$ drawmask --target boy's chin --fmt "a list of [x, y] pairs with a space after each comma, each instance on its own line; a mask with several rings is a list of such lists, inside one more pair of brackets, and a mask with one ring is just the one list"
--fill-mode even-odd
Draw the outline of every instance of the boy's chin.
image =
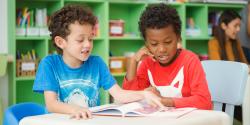
[[158, 59], [159, 64], [162, 66], [166, 66], [170, 64], [172, 62], [170, 61], [159, 61]]
[[84, 61], [88, 60], [89, 56], [85, 57], [79, 59], [82, 61]]

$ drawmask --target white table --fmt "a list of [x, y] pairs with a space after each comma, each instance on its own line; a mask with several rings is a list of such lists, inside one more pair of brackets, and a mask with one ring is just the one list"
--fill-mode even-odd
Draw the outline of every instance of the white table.
[[61, 114], [55, 114], [55, 113], [36, 116], [32, 116], [23, 118], [20, 122], [19, 125], [229, 125], [231, 124], [230, 119], [230, 118], [226, 113], [217, 111], [200, 110], [196, 110], [194, 111], [189, 113], [177, 119], [172, 119], [161, 117], [124, 117], [102, 116], [93, 116], [93, 119], [83, 120], [69, 119], [69, 115]]

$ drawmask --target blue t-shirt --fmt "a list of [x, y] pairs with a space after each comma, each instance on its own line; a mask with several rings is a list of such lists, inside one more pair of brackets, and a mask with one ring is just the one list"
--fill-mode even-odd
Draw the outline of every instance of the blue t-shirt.
[[82, 106], [87, 106], [91, 107], [100, 105], [100, 101], [99, 88], [103, 88], [106, 90], [110, 89], [116, 82], [114, 78], [111, 74], [108, 68], [101, 58], [97, 56], [91, 56], [78, 68], [71, 68], [66, 64], [65, 64], [61, 55], [54, 54], [56, 55], [50, 55], [44, 58], [40, 63], [37, 71], [36, 76], [33, 87], [33, 91], [37, 92], [52, 91], [56, 92], [58, 95], [58, 100], [59, 100], [65, 103], [74, 104]]

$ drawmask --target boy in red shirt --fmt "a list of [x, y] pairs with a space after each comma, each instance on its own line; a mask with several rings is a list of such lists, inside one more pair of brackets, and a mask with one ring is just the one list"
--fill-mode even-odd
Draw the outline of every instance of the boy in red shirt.
[[[161, 97], [161, 101], [165, 106], [181, 108], [182, 107], [195, 107], [199, 109], [205, 109], [210, 110], [212, 107], [211, 98], [204, 72], [200, 62], [198, 58], [195, 54], [190, 51], [182, 49], [178, 49], [177, 45], [180, 40], [181, 42], [181, 21], [179, 16], [176, 10], [165, 4], [157, 4], [149, 5], [146, 9], [142, 14], [140, 18], [139, 25], [139, 29], [141, 34], [145, 41], [145, 46], [140, 49], [130, 60], [130, 64], [127, 70], [127, 74], [124, 80], [123, 85], [123, 89], [140, 90], [147, 89], [154, 92]], [[137, 64], [141, 61], [140, 65]]]

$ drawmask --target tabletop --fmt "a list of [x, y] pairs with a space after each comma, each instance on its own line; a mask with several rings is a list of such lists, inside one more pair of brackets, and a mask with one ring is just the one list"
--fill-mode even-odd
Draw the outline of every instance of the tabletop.
[[218, 111], [204, 110], [195, 110], [181, 117], [176, 119], [163, 117], [149, 116], [151, 117], [130, 117], [98, 116], [93, 116], [93, 118], [92, 119], [84, 120], [71, 119], [69, 115], [64, 114], [60, 114], [54, 113], [42, 115], [25, 117], [20, 121], [19, 125], [72, 125], [123, 125], [151, 125], [155, 124], [160, 125], [230, 125], [231, 123], [230, 118], [226, 113]]

